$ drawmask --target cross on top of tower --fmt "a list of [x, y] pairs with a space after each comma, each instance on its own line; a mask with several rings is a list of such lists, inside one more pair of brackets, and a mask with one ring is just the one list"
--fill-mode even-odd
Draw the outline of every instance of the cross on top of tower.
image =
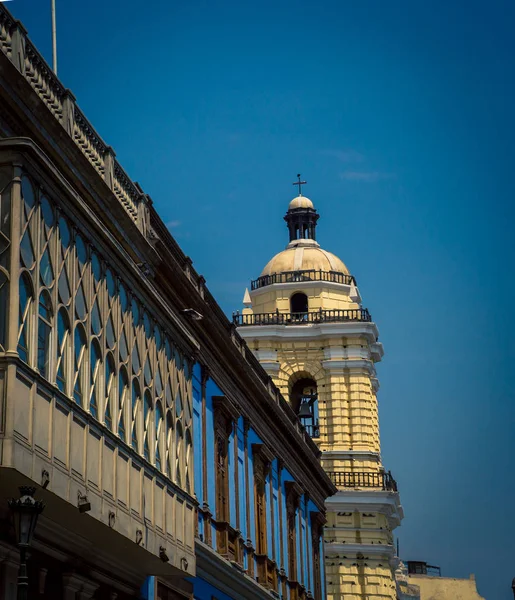
[[293, 182], [293, 185], [297, 185], [299, 189], [299, 196], [303, 195], [302, 194], [302, 191], [301, 186], [308, 183], [305, 181], [301, 181], [301, 174], [297, 174], [298, 181], [297, 182]]

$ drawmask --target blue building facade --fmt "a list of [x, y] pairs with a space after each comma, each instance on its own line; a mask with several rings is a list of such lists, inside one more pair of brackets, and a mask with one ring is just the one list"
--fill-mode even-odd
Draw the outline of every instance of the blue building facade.
[[[236, 402], [226, 395], [224, 389], [201, 363], [196, 363], [193, 370], [193, 388], [194, 452], [195, 458], [194, 485], [195, 495], [199, 503], [197, 539], [197, 577], [194, 581], [194, 596], [197, 600], [230, 599], [275, 595], [285, 599], [306, 597], [325, 598], [322, 539], [321, 535], [324, 518], [323, 504], [315, 502], [302, 482], [296, 480], [287, 463], [274, 446], [267, 444], [261, 432]], [[216, 555], [223, 558], [217, 568], [227, 571], [227, 580], [219, 574], [217, 582], [202, 566]], [[234, 578], [242, 580], [255, 595], [242, 596], [244, 590], [231, 591], [228, 582]]]

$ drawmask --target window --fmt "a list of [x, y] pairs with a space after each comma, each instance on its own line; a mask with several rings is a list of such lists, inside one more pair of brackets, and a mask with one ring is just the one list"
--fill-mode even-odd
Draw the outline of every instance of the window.
[[91, 414], [98, 419], [98, 409], [99, 405], [98, 398], [98, 391], [99, 383], [98, 383], [101, 361], [101, 352], [98, 343], [95, 339], [91, 344], [90, 349], [90, 396], [89, 409]]
[[320, 552], [321, 538], [325, 521], [326, 523], [324, 516], [318, 512], [311, 512], [312, 553], [314, 579], [313, 586], [314, 600], [322, 600], [322, 582], [321, 569]]
[[28, 364], [29, 361], [29, 350], [30, 328], [30, 315], [32, 300], [32, 288], [29, 275], [25, 273], [20, 277], [19, 302], [19, 323], [18, 348], [18, 353], [21, 359]]
[[37, 367], [41, 375], [50, 380], [50, 343], [52, 327], [52, 307], [49, 295], [45, 290], [40, 294], [39, 301], [38, 336], [37, 341]]
[[173, 448], [173, 419], [172, 415], [171, 410], [168, 410], [166, 417], [166, 469], [167, 475], [172, 481], [172, 474], [174, 465]]
[[67, 378], [69, 343], [69, 321], [66, 309], [61, 308], [58, 313], [57, 322], [57, 349], [56, 372], [56, 383], [61, 392], [67, 393]]
[[81, 406], [83, 405], [83, 399], [85, 380], [84, 375], [86, 347], [86, 337], [83, 326], [79, 324], [75, 327], [74, 344], [74, 354], [75, 360], [74, 365], [75, 369], [74, 390], [73, 395], [77, 404]]
[[299, 485], [292, 481], [285, 482], [286, 494], [287, 539], [288, 565], [288, 580], [291, 582], [297, 582], [298, 578], [297, 569], [297, 518], [300, 501], [302, 494], [302, 490]]
[[114, 406], [116, 385], [115, 383], [116, 377], [114, 358], [110, 352], [107, 356], [105, 375], [105, 397], [104, 420], [105, 424], [111, 431], [113, 427], [112, 418], [112, 406]]
[[182, 486], [182, 452], [183, 434], [181, 422], [177, 420], [176, 429], [176, 453], [175, 476], [175, 482], [178, 486]]
[[216, 476], [215, 482], [216, 498], [217, 546], [218, 552], [230, 560], [238, 561], [239, 554], [237, 544], [231, 537], [229, 529], [230, 515], [229, 486], [229, 442], [234, 423], [238, 420], [239, 415], [236, 409], [225, 396], [213, 396], [215, 446]]
[[118, 435], [123, 441], [127, 442], [126, 435], [126, 415], [125, 417], [127, 398], [129, 391], [128, 377], [125, 368], [121, 367], [119, 375], [119, 397], [118, 414], [119, 412], [118, 421]]
[[261, 584], [268, 588], [277, 590], [277, 571], [274, 564], [267, 556], [267, 543], [266, 492], [267, 478], [270, 471], [273, 456], [269, 450], [262, 444], [253, 444], [252, 446], [254, 473], [254, 489], [255, 511], [256, 537], [256, 558], [258, 570], [258, 579]]
[[138, 439], [140, 403], [140, 394], [139, 385], [136, 379], [134, 379], [132, 385], [132, 429], [131, 444], [133, 449], [137, 451], [139, 450], [138, 445]]
[[151, 439], [152, 417], [152, 401], [150, 392], [146, 390], [144, 398], [144, 448], [143, 450], [145, 459], [150, 462], [151, 461], [150, 450]]
[[162, 437], [163, 423], [164, 419], [162, 406], [160, 401], [156, 401], [155, 418], [155, 430], [156, 434], [155, 449], [155, 464], [158, 469], [162, 472], [162, 458], [161, 460], [162, 452], [161, 443]]

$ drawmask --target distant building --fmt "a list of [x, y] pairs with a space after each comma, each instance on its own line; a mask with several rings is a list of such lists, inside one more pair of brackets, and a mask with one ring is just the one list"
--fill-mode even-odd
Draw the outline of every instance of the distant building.
[[0, 6], [0, 599], [15, 600], [19, 554], [6, 500], [18, 497], [18, 486], [33, 486], [46, 505], [35, 530], [28, 564], [29, 600], [76, 600], [183, 599], [212, 600], [325, 598], [322, 528], [325, 522], [325, 499], [337, 491], [320, 464], [320, 453], [292, 410], [209, 292], [153, 208], [151, 199], [125, 173], [111, 148], [105, 144], [9, 12]]
[[378, 340], [378, 330], [369, 312], [362, 306], [355, 280], [344, 263], [335, 255], [321, 248], [316, 239], [316, 227], [319, 216], [310, 198], [300, 195], [290, 202], [285, 218], [289, 233], [289, 242], [286, 248], [271, 259], [245, 294], [243, 311], [233, 316], [240, 333], [299, 417], [304, 426], [322, 452], [322, 465], [338, 489], [337, 493], [326, 501], [328, 521], [324, 533], [324, 546], [328, 600], [397, 598], [394, 572], [396, 563], [392, 532], [401, 522], [403, 514], [396, 482], [382, 464], [380, 452], [378, 409], [376, 396], [379, 386], [374, 365], [383, 357], [383, 346]]
[[405, 564], [401, 562], [396, 572], [399, 600], [485, 600], [478, 594], [474, 575], [470, 575], [469, 579], [442, 577], [440, 568], [420, 561], [409, 561]]

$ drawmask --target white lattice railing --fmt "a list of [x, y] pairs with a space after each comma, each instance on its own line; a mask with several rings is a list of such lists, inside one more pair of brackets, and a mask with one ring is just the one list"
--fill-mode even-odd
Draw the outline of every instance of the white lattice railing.
[[145, 211], [140, 210], [140, 205], [145, 203], [145, 196], [139, 188], [127, 175], [116, 159], [112, 151], [98, 134], [78, 107], [72, 94], [65, 88], [29, 39], [22, 24], [14, 19], [4, 5], [0, 3], [0, 49], [10, 60], [30, 84], [54, 116], [63, 126], [98, 173], [105, 181], [140, 230], [145, 233]]

